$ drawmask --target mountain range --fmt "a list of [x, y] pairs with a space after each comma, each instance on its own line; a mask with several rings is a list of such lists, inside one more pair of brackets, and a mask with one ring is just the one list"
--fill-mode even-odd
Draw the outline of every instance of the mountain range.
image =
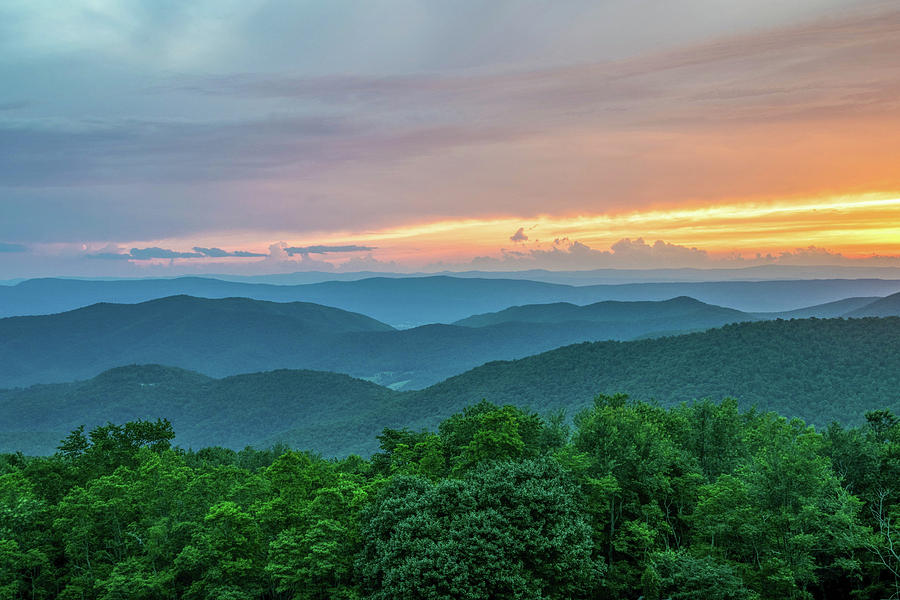
[[280, 285], [238, 282], [194, 277], [167, 279], [120, 280], [31, 279], [14, 285], [0, 286], [0, 317], [58, 313], [98, 303], [135, 303], [176, 295], [210, 298], [240, 297], [279, 302], [311, 302], [363, 314], [400, 329], [434, 323], [452, 323], [475, 314], [498, 311], [518, 305], [566, 302], [578, 305], [586, 305], [602, 301], [659, 301], [687, 295], [702, 302], [753, 313], [788, 311], [854, 297], [881, 297], [900, 292], [900, 281], [876, 279], [842, 279], [641, 283], [590, 285], [575, 285], [515, 279], [497, 279], [438, 276], [400, 278], [376, 277], [351, 281], [331, 281], [299, 285]]
[[[192, 276], [238, 282], [289, 285], [317, 283], [328, 281], [352, 281], [374, 277], [399, 278], [441, 276], [488, 279], [522, 279], [540, 282], [579, 285], [667, 282], [799, 280], [810, 279], [864, 279], [868, 278], [900, 280], [900, 267], [768, 264], [743, 267], [724, 267], [704, 268], [682, 267], [658, 268], [605, 268], [582, 270], [563, 270], [531, 269], [508, 271], [480, 270], [424, 272], [355, 271], [345, 272], [308, 270], [282, 273], [244, 275], [229, 273], [194, 273]], [[0, 284], [11, 285], [23, 281], [27, 278], [0, 280]]]
[[[466, 318], [451, 325], [435, 324], [400, 330], [364, 315], [310, 303], [278, 303], [241, 298], [213, 299], [176, 296], [134, 304], [98, 304], [60, 314], [0, 319], [0, 388], [85, 379], [122, 364], [161, 363], [196, 371], [215, 377], [282, 368], [326, 370], [352, 375], [399, 389], [416, 389], [426, 387], [489, 361], [515, 359], [578, 342], [605, 340], [625, 340], [704, 330], [730, 323], [777, 318], [783, 313], [751, 314], [682, 297], [656, 302], [628, 302], [606, 301], [585, 306], [562, 303], [519, 306]], [[862, 312], [869, 303], [882, 315], [898, 303], [890, 297], [882, 299], [855, 298], [801, 310], [798, 316], [834, 317], [842, 311]]]
[[431, 428], [442, 419], [481, 399], [527, 407], [542, 413], [565, 410], [570, 417], [600, 393], [629, 392], [633, 397], [668, 405], [697, 398], [735, 396], [743, 406], [777, 411], [823, 427], [833, 420], [848, 424], [861, 422], [864, 411], [879, 408], [900, 409], [900, 317], [883, 318], [775, 320], [734, 324], [694, 334], [626, 342], [611, 341], [576, 344], [514, 361], [493, 361], [422, 390], [401, 392], [344, 375], [304, 370], [280, 370], [215, 379], [182, 369], [157, 366], [129, 366], [113, 369], [86, 381], [0, 391], [0, 413], [7, 416], [0, 424], [0, 451], [22, 450], [36, 454], [52, 452], [58, 440], [76, 425], [164, 417], [173, 421], [181, 446], [219, 445], [237, 447], [285, 442], [299, 448], [313, 448], [328, 456], [375, 451], [375, 437], [383, 427]]

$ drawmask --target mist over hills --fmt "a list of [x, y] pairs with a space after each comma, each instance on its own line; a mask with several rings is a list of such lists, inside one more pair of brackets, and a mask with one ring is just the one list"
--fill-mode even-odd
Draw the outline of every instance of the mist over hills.
[[750, 313], [704, 303], [686, 296], [660, 301], [604, 301], [581, 307], [570, 303], [537, 304], [511, 307], [497, 312], [474, 315], [453, 323], [469, 327], [485, 327], [508, 323], [559, 323], [574, 322], [615, 325], [621, 333], [627, 330], [624, 324], [631, 324], [633, 329], [630, 335], [609, 335], [608, 339], [626, 340], [656, 333], [690, 332], [734, 322], [780, 319], [829, 318], [871, 316], [900, 316], [900, 293], [886, 298], [874, 297], [855, 297], [789, 311]]
[[421, 389], [489, 361], [517, 359], [581, 341], [626, 340], [700, 331], [730, 323], [796, 316], [834, 317], [867, 303], [877, 303], [879, 314], [890, 314], [892, 304], [878, 299], [854, 298], [786, 313], [746, 313], [682, 297], [661, 301], [606, 301], [585, 306], [562, 303], [527, 305], [469, 317], [452, 325], [434, 324], [399, 330], [364, 315], [310, 303], [279, 303], [241, 298], [213, 299], [176, 296], [134, 304], [98, 304], [60, 314], [0, 319], [0, 388], [85, 379], [122, 364], [160, 363], [196, 371], [214, 377], [274, 369], [313, 369], [343, 373], [399, 389]]
[[702, 302], [749, 312], [780, 312], [861, 296], [881, 297], [900, 292], [900, 280], [852, 279], [633, 283], [610, 285], [568, 285], [516, 279], [494, 279], [439, 276], [397, 278], [379, 277], [350, 281], [331, 281], [300, 285], [277, 285], [262, 283], [247, 283], [192, 277], [161, 279], [103, 281], [62, 279], [33, 279], [9, 286], [0, 286], [0, 317], [57, 313], [101, 302], [134, 303], [175, 295], [187, 295], [209, 298], [241, 297], [280, 302], [311, 302], [364, 314], [395, 327], [405, 328], [432, 323], [452, 323], [475, 314], [499, 311], [511, 306], [562, 302], [585, 305], [607, 300], [630, 301], [658, 301], [686, 295]]
[[[109, 370], [85, 382], [34, 386], [20, 391], [0, 391], [0, 412], [14, 416], [0, 424], [0, 447], [38, 454], [52, 453], [62, 431], [71, 430], [84, 423], [92, 426], [110, 422], [121, 423], [143, 418], [167, 418], [177, 425], [180, 444], [197, 448], [214, 445], [238, 448], [263, 442], [265, 437], [289, 428], [301, 432], [311, 442], [322, 445], [323, 452], [364, 451], [358, 446], [363, 437], [351, 428], [340, 432], [335, 427], [352, 419], [375, 420], [378, 412], [391, 413], [389, 403], [400, 394], [375, 384], [335, 373], [298, 370], [280, 370], [215, 379], [182, 369], [157, 365], [132, 365]], [[315, 428], [324, 423], [332, 423], [318, 435]], [[26, 429], [29, 435], [10, 430], [15, 428]]]
[[[550, 283], [580, 285], [663, 282], [740, 281], [831, 279], [860, 279], [867, 278], [900, 280], [900, 267], [769, 264], [743, 267], [723, 267], [697, 268], [691, 267], [649, 268], [603, 268], [583, 270], [550, 270], [540, 268], [508, 271], [498, 270], [472, 270], [460, 271], [446, 270], [434, 272], [411, 272], [357, 271], [353, 272], [311, 271], [249, 275], [221, 273], [202, 273], [193, 276], [235, 282], [292, 285], [316, 283], [328, 281], [352, 281], [374, 277], [397, 278], [444, 276], [461, 278], [522, 279]], [[25, 279], [15, 279], [0, 283], [13, 284]]]
[[[624, 339], [671, 330], [705, 329], [731, 322], [756, 319], [750, 315], [684, 298], [661, 302], [615, 303], [582, 308], [570, 305], [569, 320], [538, 319], [528, 323], [496, 319], [480, 327], [434, 324], [399, 331], [369, 317], [311, 303], [277, 303], [238, 298], [214, 299], [177, 296], [135, 304], [99, 304], [60, 314], [0, 319], [0, 388], [85, 379], [122, 364], [164, 363], [217, 377], [278, 368], [299, 368], [335, 371], [409, 389], [430, 385], [491, 360], [514, 359], [577, 342], [605, 339]], [[532, 314], [554, 309], [555, 305], [538, 305], [520, 308]]]
[[[806, 307], [794, 310], [771, 313], [755, 313], [759, 317], [764, 319], [779, 318], [785, 319], [798, 318], [831, 318], [853, 316], [855, 311], [875, 302], [882, 298], [869, 296], [870, 297], [853, 297], [814, 306]], [[900, 315], [899, 311], [880, 316], [891, 316]]]
[[660, 401], [664, 404], [708, 396], [717, 399], [730, 395], [764, 410], [777, 410], [786, 416], [798, 416], [821, 427], [833, 420], [844, 422], [851, 417], [857, 419], [868, 409], [900, 406], [896, 387], [900, 382], [900, 317], [852, 319], [805, 319], [736, 323], [699, 333], [625, 342], [607, 341], [572, 345], [516, 361], [494, 361], [428, 388], [430, 401], [471, 403], [482, 398], [531, 406], [538, 411], [586, 405], [595, 394], [625, 392], [639, 399]]
[[[683, 329], [718, 326], [725, 323], [749, 320], [754, 320], [753, 316], [741, 311], [707, 304], [685, 296], [662, 301], [604, 301], [584, 306], [568, 303], [516, 306], [498, 312], [475, 315], [458, 321], [454, 324], [470, 327], [482, 327], [512, 322], [537, 323], [589, 322], [596, 323], [633, 323], [635, 327], [641, 330], [637, 335], [671, 327], [673, 323], [681, 323]], [[619, 336], [609, 336], [613, 339], [620, 339]]]
[[42, 382], [49, 383], [89, 377], [111, 367], [136, 362], [162, 362], [218, 375], [272, 368], [309, 359], [332, 338], [349, 332], [392, 331], [391, 327], [363, 315], [310, 303], [276, 303], [237, 298], [211, 300], [186, 296], [175, 296], [137, 304], [98, 304], [68, 312], [51, 315], [0, 319], [0, 388]]
[[597, 393], [627, 392], [637, 399], [654, 400], [666, 405], [697, 398], [735, 396], [745, 408], [754, 405], [823, 426], [834, 420], [848, 424], [857, 423], [864, 411], [879, 408], [900, 409], [900, 318], [781, 320], [735, 324], [695, 334], [640, 341], [581, 343], [513, 361], [494, 361], [422, 390], [401, 393], [340, 374], [285, 370], [215, 379], [179, 369], [155, 366], [121, 367], [84, 382], [34, 386], [25, 389], [0, 391], [0, 413], [12, 416], [0, 423], [0, 452], [23, 448], [22, 441], [30, 441], [29, 452], [51, 452], [56, 441], [76, 424], [163, 417], [172, 419], [183, 446], [266, 444], [281, 441], [333, 455], [375, 451], [375, 436], [384, 427], [430, 428], [442, 419], [481, 399], [531, 408], [539, 412], [563, 409], [570, 415], [589, 404]]
[[878, 317], [900, 315], [900, 293], [885, 297], [864, 305], [846, 314], [846, 316], [853, 317], [865, 317], [869, 316]]

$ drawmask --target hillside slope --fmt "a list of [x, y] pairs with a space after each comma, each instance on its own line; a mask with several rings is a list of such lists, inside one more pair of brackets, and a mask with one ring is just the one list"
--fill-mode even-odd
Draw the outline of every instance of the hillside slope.
[[599, 342], [574, 345], [514, 361], [489, 363], [422, 391], [419, 400], [434, 406], [453, 404], [460, 407], [485, 397], [495, 402], [528, 405], [537, 410], [574, 409], [587, 405], [597, 393], [626, 392], [641, 400], [657, 400], [665, 404], [697, 398], [735, 396], [745, 405], [802, 417], [810, 423], [825, 425], [832, 420], [842, 421], [876, 407], [900, 404], [900, 318], [834, 319], [782, 320], [734, 324], [696, 334], [626, 342]]
[[519, 360], [489, 363], [418, 392], [398, 392], [342, 375], [304, 371], [276, 371], [213, 380], [194, 373], [160, 367], [130, 367], [114, 370], [86, 382], [40, 386], [0, 392], [0, 413], [10, 417], [0, 422], [0, 451], [16, 450], [24, 439], [36, 440], [31, 452], [53, 451], [47, 441], [81, 423], [94, 424], [111, 420], [165, 417], [174, 420], [181, 445], [223, 445], [233, 447], [282, 441], [334, 455], [375, 450], [375, 437], [383, 427], [434, 427], [442, 419], [481, 399], [527, 407], [540, 412], [564, 409], [570, 416], [590, 403], [595, 394], [625, 392], [637, 398], [668, 405], [697, 398], [734, 396], [744, 405], [800, 417], [821, 427], [834, 420], [847, 424], [857, 423], [866, 410], [887, 408], [900, 413], [900, 317], [855, 319], [771, 321], [735, 324], [697, 334], [628, 342], [602, 342], [577, 344]]
[[877, 317], [900, 316], [900, 292], [883, 298], [878, 299], [859, 308], [849, 312], [844, 316], [853, 317]]
[[365, 316], [309, 303], [276, 303], [237, 298], [216, 300], [179, 296], [136, 304], [102, 304], [55, 315], [0, 319], [0, 388], [84, 379], [121, 364], [160, 363], [193, 370], [215, 377], [282, 368], [328, 370], [408, 389], [422, 388], [492, 360], [512, 360], [578, 342], [611, 339], [622, 340], [669, 330], [703, 329], [753, 317], [740, 312], [681, 298], [664, 302], [610, 303], [621, 315], [622, 321], [590, 321], [597, 307], [583, 307], [584, 320], [525, 323], [510, 321], [477, 328], [435, 324], [399, 331]]
[[[281, 370], [230, 377], [218, 380], [180, 369], [155, 365], [117, 367], [87, 381], [63, 384], [33, 386], [24, 390], [0, 391], [0, 413], [15, 416], [0, 423], [0, 451], [21, 450], [36, 454], [52, 452], [61, 435], [82, 424], [90, 427], [108, 422], [120, 423], [138, 419], [169, 418], [178, 434], [177, 443], [185, 447], [225, 446], [237, 449], [259, 443], [285, 429], [303, 430], [305, 444], [326, 454], [372, 451], [371, 427], [358, 432], [350, 422], [375, 419], [372, 413], [391, 412], [390, 402], [404, 395], [372, 383], [333, 373], [299, 370]], [[24, 439], [31, 443], [25, 447], [21, 445]]]
[[846, 316], [881, 299], [877, 296], [870, 296], [866, 297], [852, 297], [832, 302], [786, 311], [770, 313], [757, 313], [753, 315], [762, 319], [772, 319], [776, 318], [789, 319], [822, 318], [837, 318]]
[[773, 312], [791, 310], [858, 296], [883, 296], [900, 292], [900, 280], [858, 279], [641, 283], [576, 286], [515, 279], [503, 279], [432, 276], [400, 278], [377, 277], [353, 281], [332, 281], [300, 285], [281, 285], [235, 282], [195, 277], [164, 279], [102, 281], [55, 279], [34, 279], [10, 286], [0, 286], [0, 317], [56, 313], [101, 302], [132, 303], [181, 294], [210, 298], [242, 297], [280, 302], [300, 301], [317, 303], [367, 315], [396, 327], [406, 328], [429, 323], [450, 323], [476, 314], [497, 311], [517, 305], [563, 302], [585, 305], [607, 300], [630, 301], [659, 301], [687, 295], [702, 302], [753, 312]]
[[215, 300], [176, 296], [137, 304], [101, 304], [54, 315], [0, 319], [0, 387], [13, 387], [39, 382], [56, 382], [90, 377], [114, 366], [131, 363], [165, 363], [218, 376], [300, 364], [313, 358], [333, 337], [350, 332], [391, 332], [391, 327], [366, 316], [310, 303], [276, 303], [236, 298]]
[[515, 306], [498, 312], [475, 315], [458, 321], [453, 324], [471, 327], [482, 327], [512, 322], [533, 323], [561, 323], [575, 321], [614, 324], [632, 323], [636, 330], [633, 336], [676, 328], [684, 329], [716, 327], [727, 323], [755, 320], [754, 316], [738, 310], [707, 304], [686, 296], [660, 301], [603, 301], [584, 306], [567, 303], [561, 303]]

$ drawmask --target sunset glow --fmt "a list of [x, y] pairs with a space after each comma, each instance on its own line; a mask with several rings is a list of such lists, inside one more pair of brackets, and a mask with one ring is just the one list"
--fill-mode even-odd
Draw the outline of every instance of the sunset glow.
[[[565, 217], [543, 215], [532, 218], [509, 217], [490, 219], [445, 220], [388, 229], [361, 232], [341, 231], [294, 239], [285, 231], [284, 236], [301, 245], [347, 242], [377, 246], [379, 259], [412, 261], [422, 266], [448, 256], [463, 260], [486, 254], [495, 254], [502, 248], [520, 251], [566, 245], [576, 241], [603, 251], [622, 238], [643, 238], [651, 242], [660, 239], [673, 244], [695, 247], [716, 255], [752, 258], [758, 254], [775, 253], [814, 246], [852, 258], [870, 257], [876, 254], [900, 254], [900, 194], [868, 194], [859, 196], [780, 202], [729, 204], [704, 207]], [[509, 239], [521, 226], [529, 239], [514, 243]]]
[[[81, 11], [78, 1], [49, 22], [37, 2], [0, 10], [14, 34], [0, 41], [0, 62], [9, 84], [0, 94], [0, 182], [0, 280], [37, 276], [135, 276], [216, 273], [257, 274], [313, 270], [408, 271], [710, 267], [774, 263], [900, 267], [900, 10], [894, 2], [873, 1], [734, 2], [726, 12], [706, 0], [640, 3], [555, 2], [553, 9], [436, 5], [424, 11], [381, 11], [354, 5], [351, 20], [338, 4], [315, 11], [241, 2], [222, 20], [214, 2], [155, 20], [102, 0]], [[144, 23], [138, 32], [107, 24]], [[648, 32], [647, 23], [667, 24]]]

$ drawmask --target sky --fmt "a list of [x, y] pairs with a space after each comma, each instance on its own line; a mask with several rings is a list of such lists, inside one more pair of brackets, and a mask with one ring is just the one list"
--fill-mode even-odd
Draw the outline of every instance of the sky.
[[256, 274], [301, 271], [398, 271], [712, 267], [770, 264], [900, 266], [900, 6], [896, 1], [798, 0], [494, 0], [488, 1], [120, 0], [5, 0], [0, 12], [0, 280], [36, 276], [131, 276], [215, 273]]

